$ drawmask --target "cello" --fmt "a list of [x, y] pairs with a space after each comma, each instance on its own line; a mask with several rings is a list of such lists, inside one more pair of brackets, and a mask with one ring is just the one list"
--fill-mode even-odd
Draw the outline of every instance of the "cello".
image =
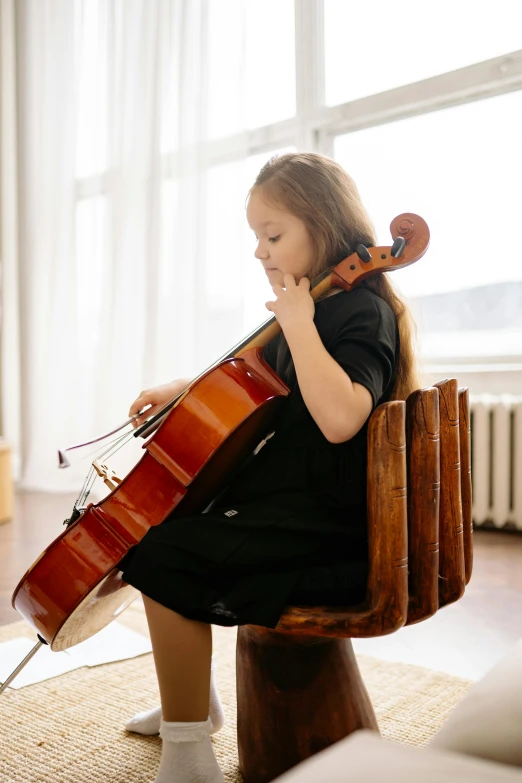
[[[25, 573], [13, 593], [12, 605], [37, 631], [39, 642], [1, 688], [0, 693], [42, 644], [49, 644], [53, 651], [63, 651], [94, 635], [119, 615], [140, 593], [122, 580], [122, 564], [126, 556], [152, 526], [161, 524], [167, 517], [184, 516], [202, 512], [216, 496], [227, 478], [253, 451], [270, 430], [270, 425], [290, 390], [262, 358], [263, 348], [281, 331], [275, 317], [271, 317], [238, 345], [195, 379], [181, 392], [135, 430], [134, 437], [147, 438], [142, 447], [146, 453], [122, 480], [105, 466], [96, 463], [95, 468], [111, 491], [102, 501], [74, 511], [64, 531], [50, 544]], [[429, 246], [429, 229], [424, 220], [413, 213], [402, 213], [389, 225], [394, 244], [390, 246], [368, 247], [358, 244], [356, 251], [315, 279], [309, 292], [314, 300], [335, 286], [348, 291], [371, 275], [408, 266], [423, 256]]]

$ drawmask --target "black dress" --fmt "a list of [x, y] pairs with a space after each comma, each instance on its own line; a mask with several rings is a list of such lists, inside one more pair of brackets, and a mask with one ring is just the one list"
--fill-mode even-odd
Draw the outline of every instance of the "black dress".
[[[352, 440], [337, 445], [327, 441], [305, 407], [292, 366], [284, 379], [292, 389], [273, 424], [274, 434], [205, 512], [194, 516], [167, 518], [161, 525], [152, 527], [125, 560], [123, 579], [149, 597], [188, 618], [224, 626], [251, 624], [275, 628], [286, 605], [353, 604], [364, 599], [368, 567], [366, 509], [366, 449], [367, 423]], [[363, 284], [350, 292], [343, 291], [316, 303], [314, 321], [325, 348], [346, 371], [353, 382], [363, 384], [372, 394], [373, 408], [390, 397], [399, 348], [399, 336], [395, 316], [387, 304]], [[264, 358], [275, 369], [281, 335], [264, 349]]]

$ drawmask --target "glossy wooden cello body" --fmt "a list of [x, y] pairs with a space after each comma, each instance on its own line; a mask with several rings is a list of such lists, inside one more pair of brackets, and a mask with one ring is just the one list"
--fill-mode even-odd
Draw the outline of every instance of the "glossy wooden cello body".
[[[139, 594], [123, 581], [120, 566], [124, 558], [152, 526], [159, 524], [171, 515], [182, 516], [202, 512], [217, 494], [234, 468], [251, 453], [270, 429], [270, 423], [290, 390], [262, 359], [262, 348], [281, 331], [273, 317], [231, 353], [190, 384], [187, 390], [165, 406], [153, 419], [161, 421], [143, 446], [145, 454], [123, 480], [118, 480], [110, 494], [97, 504], [90, 504], [76, 520], [53, 541], [23, 576], [13, 594], [12, 605], [56, 651], [64, 650], [90, 637], [118, 616]], [[429, 231], [425, 221], [417, 215], [406, 213], [395, 218], [390, 227], [394, 242], [392, 246], [367, 248], [359, 245], [356, 252], [343, 260], [310, 291], [315, 300], [333, 286], [347, 290], [376, 272], [401, 268], [418, 260], [428, 249]]]

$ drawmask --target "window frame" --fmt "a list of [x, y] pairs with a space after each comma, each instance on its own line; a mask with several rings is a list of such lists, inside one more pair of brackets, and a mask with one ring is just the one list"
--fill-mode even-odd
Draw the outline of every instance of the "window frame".
[[[522, 49], [504, 55], [396, 88], [334, 106], [326, 106], [324, 102], [325, 86], [324, 59], [324, 11], [323, 0], [301, 0], [295, 2], [296, 68], [296, 113], [294, 117], [250, 130], [246, 130], [223, 138], [202, 142], [198, 151], [201, 164], [204, 169], [281, 147], [290, 146], [332, 155], [334, 138], [339, 135], [459, 105], [466, 102], [476, 101], [522, 89]], [[112, 171], [76, 179], [76, 198], [83, 199], [110, 192]], [[165, 178], [177, 176], [186, 149], [162, 155], [162, 174]]]
[[[334, 141], [336, 136], [500, 95], [522, 89], [522, 49], [409, 84], [333, 106], [325, 106], [324, 27], [324, 0], [294, 0], [295, 29], [296, 113], [294, 117], [222, 138], [200, 142], [197, 149], [197, 158], [200, 162], [202, 175], [215, 166], [242, 160], [250, 156], [289, 146], [321, 153], [333, 157]], [[108, 171], [76, 180], [76, 200], [110, 194], [118, 172]], [[162, 179], [176, 178], [186, 158], [187, 148], [163, 155], [158, 148]], [[198, 311], [206, 306], [200, 293], [196, 305]], [[201, 259], [193, 259], [196, 270]]]

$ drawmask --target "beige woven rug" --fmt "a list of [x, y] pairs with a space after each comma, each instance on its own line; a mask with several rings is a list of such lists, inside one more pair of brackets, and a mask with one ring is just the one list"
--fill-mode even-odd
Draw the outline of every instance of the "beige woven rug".
[[[0, 697], [0, 780], [4, 783], [148, 783], [154, 779], [159, 762], [161, 743], [158, 737], [144, 737], [125, 732], [124, 723], [134, 712], [155, 707], [159, 702], [152, 653], [132, 659], [90, 668], [85, 667], [46, 681], [17, 690], [9, 689]], [[424, 745], [442, 724], [454, 705], [463, 697], [471, 683], [455, 677], [410, 665], [387, 662], [364, 656], [357, 656], [360, 669], [375, 709], [382, 735], [386, 738], [414, 745]], [[238, 771], [235, 698], [235, 647], [237, 628], [213, 627], [213, 642], [216, 667], [216, 680], [226, 717], [225, 727], [211, 739], [226, 783], [239, 783], [242, 779]], [[146, 633], [147, 626], [142, 604], [136, 601], [118, 620], [135, 630]], [[34, 632], [24, 621], [0, 628], [0, 642], [22, 635], [35, 638]]]

